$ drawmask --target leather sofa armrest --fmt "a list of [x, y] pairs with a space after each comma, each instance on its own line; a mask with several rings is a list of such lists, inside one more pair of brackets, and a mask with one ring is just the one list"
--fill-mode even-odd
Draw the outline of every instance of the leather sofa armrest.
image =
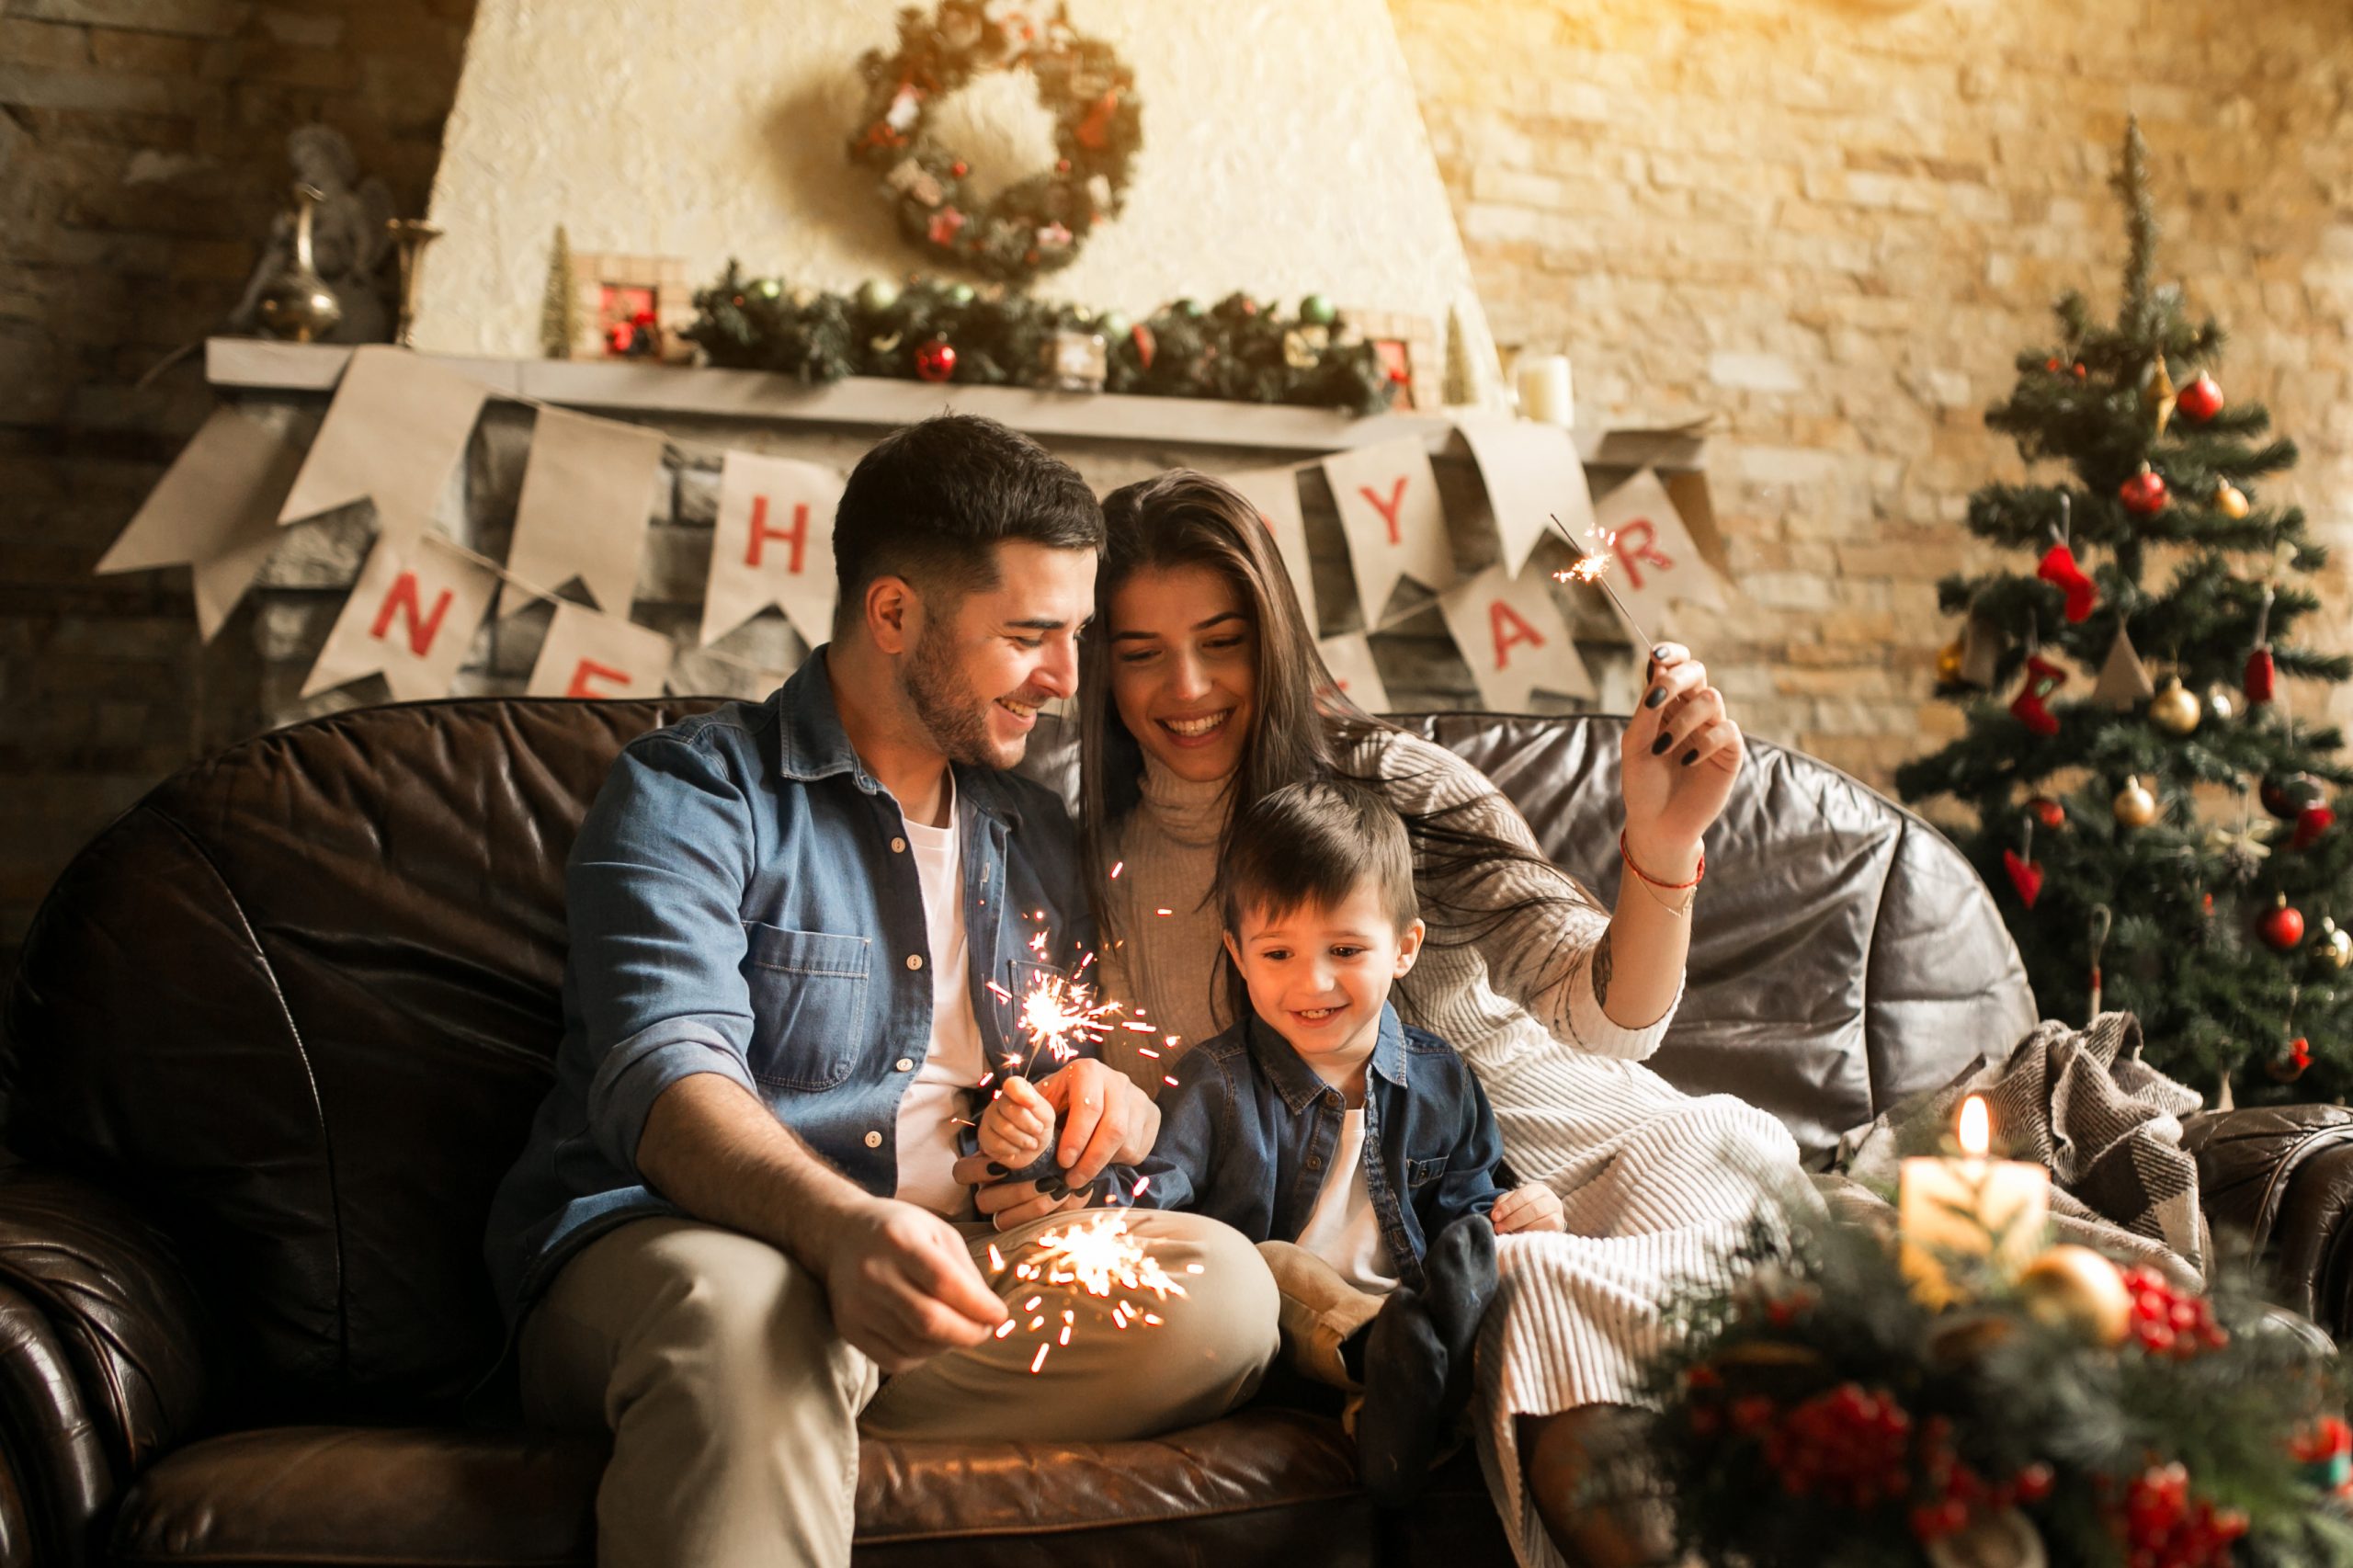
[[1, 1456], [47, 1561], [81, 1563], [94, 1549], [89, 1527], [118, 1488], [192, 1429], [208, 1392], [198, 1297], [162, 1233], [126, 1204], [87, 1182], [38, 1166], [0, 1169], [0, 1441]]
[[2277, 1301], [2343, 1338], [2353, 1324], [2353, 1109], [2334, 1106], [2288, 1105], [2194, 1114], [2184, 1121], [2184, 1142], [2198, 1163], [2201, 1204], [2212, 1226], [2245, 1236], [2270, 1270]]

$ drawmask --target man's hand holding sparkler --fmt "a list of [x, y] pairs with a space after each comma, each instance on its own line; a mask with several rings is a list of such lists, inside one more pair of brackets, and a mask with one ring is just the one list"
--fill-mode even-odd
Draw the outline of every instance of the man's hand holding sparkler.
[[892, 1199], [869, 1198], [826, 1223], [811, 1260], [824, 1279], [836, 1331], [850, 1344], [871, 1358], [884, 1373], [903, 1372], [944, 1351], [978, 1345], [1010, 1314], [974, 1263], [961, 1236], [948, 1221], [916, 1205]]

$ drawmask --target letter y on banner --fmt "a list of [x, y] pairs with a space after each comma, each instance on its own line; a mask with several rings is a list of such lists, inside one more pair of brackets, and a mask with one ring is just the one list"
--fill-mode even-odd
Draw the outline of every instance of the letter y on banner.
[[1400, 576], [1410, 576], [1435, 593], [1447, 588], [1456, 578], [1444, 510], [1427, 450], [1419, 439], [1409, 437], [1325, 458], [1322, 465], [1332, 490], [1348, 545], [1366, 630], [1375, 630]]
[[526, 688], [527, 696], [603, 699], [660, 697], [674, 656], [674, 644], [665, 634], [627, 620], [560, 601]]
[[420, 700], [447, 695], [480, 622], [487, 612], [497, 580], [494, 574], [432, 534], [404, 540], [381, 531], [301, 689], [303, 698], [381, 671], [395, 701]]
[[1483, 703], [1496, 712], [1525, 712], [1537, 687], [1571, 697], [1591, 698], [1597, 691], [1540, 572], [1512, 580], [1495, 565], [1439, 599], [1450, 633], [1472, 673]]
[[831, 531], [845, 479], [835, 471], [817, 464], [731, 450], [725, 455], [710, 566], [698, 645], [709, 644], [771, 606], [780, 607], [802, 640], [813, 647], [828, 638], [836, 590]]

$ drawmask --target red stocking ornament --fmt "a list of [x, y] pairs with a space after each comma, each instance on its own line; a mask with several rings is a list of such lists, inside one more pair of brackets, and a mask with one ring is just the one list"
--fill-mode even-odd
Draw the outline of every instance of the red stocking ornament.
[[2071, 623], [2079, 623], [2087, 618], [2098, 602], [2097, 585], [2082, 569], [2068, 545], [2063, 542], [2055, 544], [2040, 558], [2037, 576], [2062, 588], [2064, 594], [2064, 619]]
[[2009, 710], [2035, 733], [2046, 737], [2057, 734], [2061, 726], [2047, 706], [2045, 699], [2068, 678], [2065, 669], [2042, 659], [2039, 654], [2030, 654], [2027, 662], [2027, 679], [2025, 687], [2009, 706]]
[[2033, 908], [2041, 891], [2045, 871], [2040, 863], [2023, 858], [2016, 851], [2006, 849], [2002, 852], [2004, 866], [2022, 902], [2028, 909]]
[[2267, 585], [2259, 614], [2254, 647], [2245, 666], [2242, 687], [2250, 704], [2259, 705], [2272, 700], [2276, 693], [2276, 666], [2272, 653], [2268, 644], [2268, 621], [2274, 597], [2274, 590]]

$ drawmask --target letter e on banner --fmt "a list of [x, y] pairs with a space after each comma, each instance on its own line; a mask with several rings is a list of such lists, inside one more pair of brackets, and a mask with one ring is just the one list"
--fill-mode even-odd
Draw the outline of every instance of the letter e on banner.
[[1595, 696], [1595, 688], [1552, 595], [1547, 574], [1537, 571], [1511, 579], [1498, 564], [1439, 597], [1440, 608], [1449, 630], [1471, 671], [1483, 704], [1499, 712], [1527, 712], [1533, 692], [1540, 689], [1578, 699]]
[[560, 602], [527, 685], [526, 695], [588, 699], [642, 699], [661, 696], [675, 653], [671, 640], [661, 632], [574, 604]]
[[770, 607], [781, 608], [802, 641], [813, 646], [828, 637], [836, 589], [831, 534], [844, 479], [836, 472], [817, 464], [730, 450], [724, 458], [710, 568], [698, 643], [712, 642]]

